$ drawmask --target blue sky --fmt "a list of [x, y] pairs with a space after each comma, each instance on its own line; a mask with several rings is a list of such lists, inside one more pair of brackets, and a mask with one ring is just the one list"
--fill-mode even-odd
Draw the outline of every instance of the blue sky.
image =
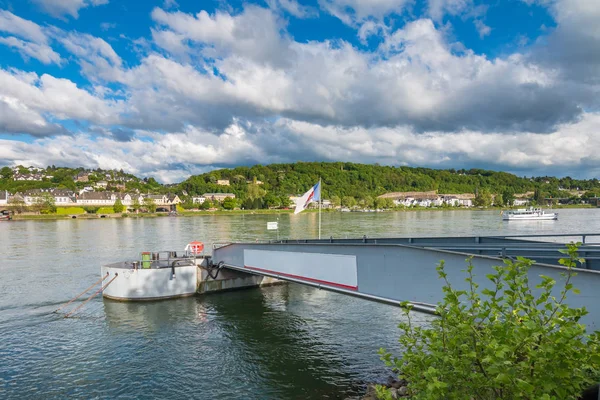
[[64, 165], [123, 169], [141, 176], [152, 175], [164, 182], [178, 181], [194, 174], [225, 166], [320, 160], [346, 161], [441, 168], [487, 168], [527, 175], [598, 177], [600, 62], [600, 8], [595, 0], [315, 0], [270, 0], [254, 2], [172, 0], [0, 0], [0, 165]]

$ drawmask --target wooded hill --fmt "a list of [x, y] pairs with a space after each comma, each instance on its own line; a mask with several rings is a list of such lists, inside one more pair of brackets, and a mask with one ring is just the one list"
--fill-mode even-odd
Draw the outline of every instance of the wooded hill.
[[[257, 191], [256, 186], [263, 191], [277, 196], [284, 196], [304, 193], [321, 178], [323, 183], [323, 198], [335, 196], [342, 198], [348, 195], [357, 199], [377, 196], [389, 192], [436, 190], [445, 194], [474, 193], [478, 190], [484, 189], [492, 193], [524, 193], [528, 191], [535, 191], [541, 195], [556, 197], [569, 197], [568, 190], [596, 191], [600, 194], [600, 183], [597, 179], [589, 180], [579, 180], [568, 177], [563, 178], [547, 177], [519, 177], [509, 173], [477, 169], [463, 170], [440, 170], [424, 168], [397, 167], [337, 162], [298, 162], [298, 163], [259, 165], [216, 170], [200, 175], [193, 176], [176, 186], [179, 192], [184, 191], [191, 195], [202, 194], [208, 192], [230, 192], [244, 200], [248, 195], [248, 191]], [[217, 180], [229, 180], [230, 186], [217, 185]], [[259, 186], [251, 182], [263, 182]]]
[[[5, 167], [0, 169], [0, 190], [7, 190], [12, 193], [29, 189], [55, 187], [75, 190], [102, 180], [109, 181], [109, 191], [112, 183], [124, 183], [127, 191], [136, 190], [145, 193], [175, 193], [184, 198], [207, 193], [234, 193], [240, 203], [248, 199], [259, 199], [268, 204], [285, 204], [288, 196], [304, 193], [321, 178], [323, 183], [323, 198], [350, 197], [357, 199], [373, 198], [389, 192], [436, 190], [443, 194], [473, 193], [483, 190], [492, 194], [523, 193], [534, 190], [539, 197], [571, 197], [570, 190], [588, 191], [587, 196], [600, 195], [600, 183], [597, 179], [583, 180], [549, 177], [520, 177], [507, 173], [479, 169], [441, 170], [424, 168], [398, 167], [337, 162], [299, 162], [295, 163], [262, 165], [221, 169], [193, 176], [178, 184], [161, 185], [152, 177], [140, 179], [123, 171], [93, 170], [78, 168], [49, 167], [41, 171], [52, 178], [39, 181], [14, 181], [12, 168]], [[74, 182], [73, 178], [83, 171], [89, 173], [89, 182]], [[229, 185], [217, 184], [219, 180], [229, 181]], [[23, 166], [21, 172], [27, 173], [27, 169]]]

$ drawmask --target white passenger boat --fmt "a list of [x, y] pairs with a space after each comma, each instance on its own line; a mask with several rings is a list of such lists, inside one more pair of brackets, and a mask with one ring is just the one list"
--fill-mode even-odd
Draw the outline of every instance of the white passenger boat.
[[528, 207], [530, 208], [505, 211], [502, 214], [502, 219], [505, 220], [556, 220], [558, 217], [558, 213], [545, 211], [540, 208]]
[[173, 251], [159, 252], [142, 252], [139, 260], [119, 262], [102, 266], [100, 275], [104, 278], [102, 292], [103, 297], [116, 300], [130, 301], [141, 300], [158, 300], [195, 295], [197, 289], [198, 265], [202, 264], [208, 257], [202, 256], [203, 245], [194, 247], [194, 243], [201, 244], [201, 242], [193, 242], [186, 247], [186, 251], [178, 253]]

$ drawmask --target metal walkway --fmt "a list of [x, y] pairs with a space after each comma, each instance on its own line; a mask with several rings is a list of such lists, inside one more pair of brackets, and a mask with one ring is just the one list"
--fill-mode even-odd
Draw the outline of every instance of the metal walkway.
[[561, 275], [565, 270], [557, 261], [565, 256], [558, 250], [565, 249], [564, 243], [570, 241], [583, 241], [578, 254], [586, 260], [572, 280], [573, 285], [581, 291], [580, 295], [571, 294], [567, 302], [574, 307], [585, 306], [589, 312], [581, 321], [596, 331], [600, 326], [600, 243], [590, 243], [590, 239], [600, 240], [600, 234], [504, 236], [392, 238], [331, 239], [284, 240], [265, 243], [235, 243], [213, 248], [213, 262], [222, 262], [226, 268], [254, 274], [277, 278], [395, 305], [402, 301], [412, 302], [415, 311], [433, 313], [437, 303], [443, 299], [442, 283], [438, 278], [436, 267], [440, 260], [444, 260], [449, 280], [456, 289], [466, 289], [465, 275], [466, 259], [472, 255], [475, 278], [481, 289], [491, 286], [485, 275], [493, 272], [492, 266], [503, 265], [503, 258], [521, 256], [536, 260], [528, 275], [533, 288], [540, 280], [539, 275], [550, 276], [560, 284], [564, 279]]

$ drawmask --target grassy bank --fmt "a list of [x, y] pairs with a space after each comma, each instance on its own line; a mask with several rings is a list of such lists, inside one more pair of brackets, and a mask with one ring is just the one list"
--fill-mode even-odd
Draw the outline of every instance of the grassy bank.
[[[113, 213], [110, 207], [100, 208], [96, 214], [86, 214], [84, 210], [78, 207], [68, 207], [70, 208], [58, 209], [56, 214], [47, 214], [43, 215], [35, 214], [14, 214], [13, 220], [53, 220], [68, 219], [75, 215], [77, 219], [97, 219], [102, 215], [108, 218], [145, 218], [168, 217], [170, 213]], [[259, 210], [235, 210], [189, 211], [191, 210], [178, 211], [178, 216], [182, 217], [205, 216], [217, 215], [221, 216], [226, 215], [257, 215], [290, 214], [295, 211], [292, 209], [261, 209]], [[499, 213], [504, 210], [523, 208], [526, 206], [519, 206], [510, 208], [504, 207], [472, 208], [462, 207], [437, 207], [433, 208], [427, 207], [417, 207], [393, 209], [383, 212], [405, 212], [428, 211], [496, 211]], [[551, 208], [555, 209], [591, 209], [597, 207], [587, 204], [581, 204], [579, 205], [558, 205]], [[329, 209], [323, 209], [323, 213], [334, 213], [340, 211]], [[319, 209], [309, 209], [302, 212], [305, 213], [316, 213]]]

